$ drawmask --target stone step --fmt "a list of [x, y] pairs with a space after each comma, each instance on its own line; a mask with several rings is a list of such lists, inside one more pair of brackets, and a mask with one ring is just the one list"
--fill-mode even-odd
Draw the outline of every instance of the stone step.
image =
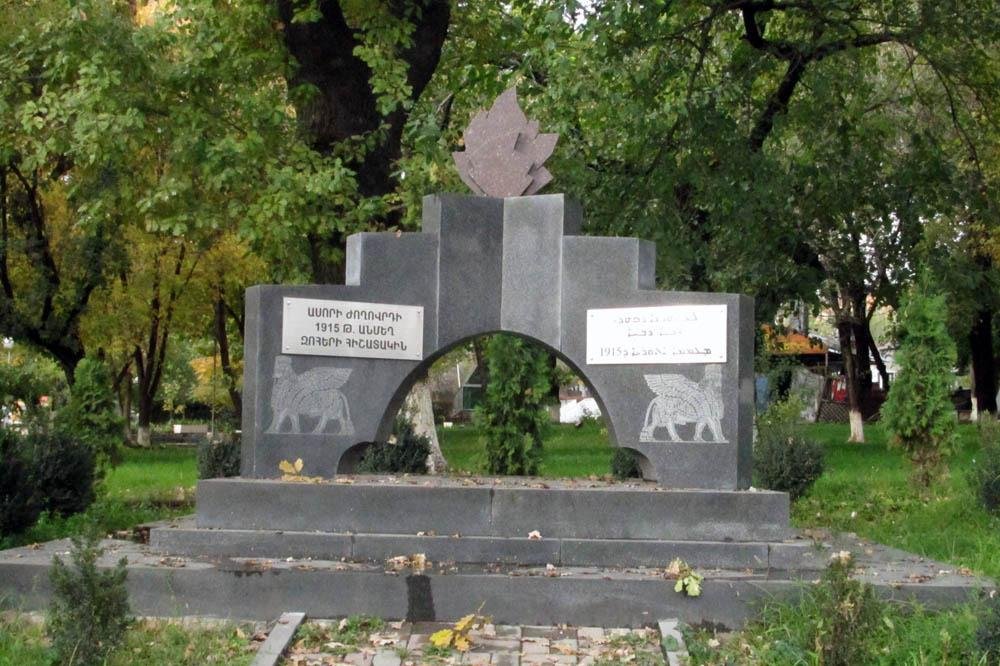
[[170, 526], [155, 526], [150, 531], [150, 547], [165, 554], [212, 558], [229, 557], [297, 558], [382, 562], [400, 555], [424, 554], [431, 562], [484, 563], [531, 565], [649, 567], [664, 567], [675, 558], [680, 558], [693, 567], [766, 570], [770, 568], [819, 569], [826, 563], [816, 556], [812, 541], [802, 540], [779, 542], [744, 542], [547, 538], [461, 536], [242, 530], [196, 528], [191, 520]]
[[[480, 606], [500, 624], [520, 624], [635, 627], [653, 624], [658, 618], [673, 617], [687, 623], [712, 622], [739, 627], [763, 600], [795, 599], [816, 574], [808, 571], [802, 575], [703, 570], [702, 595], [694, 599], [675, 592], [661, 569], [622, 569], [571, 567], [433, 566], [424, 571], [386, 571], [386, 566], [332, 561], [236, 558], [214, 561], [163, 555], [136, 543], [106, 540], [99, 567], [111, 567], [124, 556], [128, 563], [127, 583], [132, 611], [139, 616], [195, 616], [245, 620], [267, 620], [293, 606], [313, 618], [335, 618], [364, 613], [392, 620], [452, 622]], [[848, 547], [859, 554], [860, 576], [887, 598], [918, 601], [930, 607], [966, 602], [974, 593], [987, 594], [996, 583], [957, 572], [955, 567], [905, 554], [901, 557], [855, 541], [831, 546], [835, 550]], [[70, 548], [68, 539], [0, 552], [0, 605], [26, 611], [45, 609], [51, 595], [50, 572], [53, 555], [66, 556]], [[830, 558], [828, 545], [822, 559]]]
[[767, 542], [789, 538], [789, 502], [787, 494], [768, 491], [679, 490], [641, 483], [617, 484], [537, 480], [359, 476], [338, 478], [336, 483], [307, 483], [235, 478], [199, 481], [197, 495], [197, 526], [202, 528], [343, 533], [415, 534], [419, 532], [447, 535], [506, 537], [526, 537], [537, 530], [546, 538], [572, 539]]

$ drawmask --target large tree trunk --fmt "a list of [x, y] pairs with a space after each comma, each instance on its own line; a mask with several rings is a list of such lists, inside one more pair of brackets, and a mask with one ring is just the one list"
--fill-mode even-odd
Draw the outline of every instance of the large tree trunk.
[[861, 410], [861, 393], [856, 356], [852, 347], [852, 334], [855, 327], [848, 321], [839, 321], [837, 327], [841, 348], [841, 352], [846, 373], [850, 430], [849, 442], [860, 443], [864, 442], [863, 420]]
[[440, 448], [435, 425], [430, 389], [426, 379], [416, 382], [408, 395], [404, 408], [407, 416], [413, 425], [415, 434], [427, 437], [430, 443], [430, 452], [428, 456], [427, 465], [428, 473], [437, 474], [444, 472], [448, 467]]
[[138, 403], [137, 407], [138, 415], [136, 439], [136, 444], [140, 447], [149, 447], [151, 444], [151, 419], [153, 408], [153, 399], [140, 390], [138, 398]]
[[890, 385], [890, 380], [886, 366], [874, 339], [870, 334], [868, 338], [871, 354], [879, 373], [885, 391], [888, 392]]
[[972, 328], [969, 337], [971, 361], [973, 418], [977, 418], [980, 412], [997, 413], [997, 404], [996, 400], [997, 384], [995, 362], [993, 354], [992, 326], [993, 312], [990, 308], [984, 308], [975, 314]]
[[225, 379], [228, 393], [234, 408], [236, 420], [242, 415], [242, 397], [239, 388], [237, 375], [232, 365], [230, 357], [225, 304], [221, 291], [216, 298], [214, 312], [214, 333], [219, 350], [220, 362]]
[[[394, 166], [401, 154], [401, 138], [409, 111], [400, 106], [385, 116], [379, 111], [378, 100], [371, 84], [372, 69], [354, 52], [359, 45], [357, 30], [348, 24], [340, 3], [335, 0], [319, 0], [320, 15], [317, 21], [297, 22], [292, 20], [299, 3], [289, 0], [275, 0], [283, 26], [285, 44], [298, 66], [289, 82], [291, 86], [306, 84], [316, 87], [316, 94], [305, 97], [296, 110], [299, 123], [308, 134], [312, 147], [320, 153], [329, 154], [345, 141], [384, 130], [383, 139], [349, 164], [357, 174], [359, 193], [367, 197], [384, 195], [397, 189]], [[413, 23], [412, 45], [398, 54], [407, 67], [407, 82], [410, 87], [410, 102], [418, 99], [435, 71], [448, 30], [451, 5], [448, 0], [419, 0], [411, 3], [389, 3], [389, 10], [398, 18], [409, 16]], [[343, 282], [342, 252], [330, 252], [342, 248], [346, 238], [345, 233], [335, 232], [328, 237], [308, 236], [314, 281], [323, 282]], [[389, 219], [372, 221], [377, 225], [394, 222], [398, 211], [388, 213]]]

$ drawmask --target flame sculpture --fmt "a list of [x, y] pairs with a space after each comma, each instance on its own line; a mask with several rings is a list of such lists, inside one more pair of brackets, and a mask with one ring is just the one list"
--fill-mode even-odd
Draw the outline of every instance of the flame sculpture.
[[461, 179], [477, 194], [498, 197], [509, 197], [534, 194], [552, 180], [552, 175], [543, 165], [553, 151], [558, 139], [558, 134], [540, 134], [538, 121], [529, 121], [519, 106], [514, 88], [510, 88], [499, 96], [488, 111], [481, 111], [474, 116], [464, 133], [465, 150], [452, 153]]

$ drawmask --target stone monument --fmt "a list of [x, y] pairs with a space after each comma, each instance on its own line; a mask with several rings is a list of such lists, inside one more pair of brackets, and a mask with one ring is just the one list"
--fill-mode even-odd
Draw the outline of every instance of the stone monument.
[[656, 291], [654, 244], [636, 239], [583, 236], [581, 208], [562, 194], [534, 194], [552, 179], [543, 164], [557, 143], [555, 134], [544, 134], [520, 112], [513, 89], [501, 95], [491, 109], [476, 116], [465, 133], [465, 150], [454, 154], [460, 176], [478, 196], [434, 195], [425, 198], [422, 233], [359, 233], [348, 238], [346, 285], [256, 286], [247, 293], [243, 478], [279, 477], [279, 461], [301, 458], [309, 474], [328, 477], [353, 471], [367, 443], [387, 439], [398, 409], [414, 382], [438, 356], [473, 337], [502, 331], [524, 336], [559, 354], [590, 386], [605, 415], [612, 443], [638, 452], [644, 476], [670, 488], [743, 489], [750, 485], [753, 334], [753, 300], [741, 295]]

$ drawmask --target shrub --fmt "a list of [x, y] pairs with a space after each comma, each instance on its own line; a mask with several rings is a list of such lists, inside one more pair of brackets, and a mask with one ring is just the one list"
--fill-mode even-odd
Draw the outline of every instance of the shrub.
[[54, 557], [50, 577], [53, 590], [46, 626], [58, 663], [79, 666], [96, 666], [104, 663], [107, 658], [123, 640], [131, 620], [127, 591], [125, 585], [127, 575], [125, 558], [121, 559], [113, 569], [102, 572], [97, 568], [97, 560], [103, 553], [96, 536], [92, 534], [82, 538], [73, 537], [73, 548], [70, 554], [72, 565], [67, 565], [58, 556]]
[[25, 455], [23, 440], [14, 430], [0, 427], [0, 537], [21, 532], [32, 526], [38, 517], [40, 510], [34, 494], [34, 487], [30, 477], [30, 467]]
[[795, 399], [788, 399], [771, 405], [758, 419], [758, 435], [754, 447], [754, 471], [755, 483], [758, 487], [789, 493], [792, 500], [802, 497], [823, 473], [825, 452], [821, 444], [807, 438], [799, 418], [801, 403]]
[[218, 438], [205, 438], [199, 442], [197, 452], [198, 475], [200, 479], [221, 478], [232, 477], [240, 475], [241, 455], [241, 446], [240, 437], [234, 433], [227, 433]]
[[1000, 666], [1000, 594], [986, 601], [984, 611], [980, 617], [979, 625], [976, 635], [976, 646], [984, 656], [986, 666]]
[[969, 476], [970, 484], [982, 507], [988, 512], [994, 515], [1000, 516], [1000, 423], [992, 417], [980, 419], [979, 426], [981, 448], [975, 458], [975, 465], [970, 469]]
[[68, 404], [56, 414], [56, 427], [91, 448], [94, 453], [98, 468], [103, 474], [108, 468], [120, 462], [124, 422], [118, 411], [109, 373], [105, 364], [96, 359], [85, 358], [77, 366]]
[[389, 441], [373, 443], [366, 449], [357, 469], [359, 473], [411, 473], [422, 474], [427, 472], [427, 460], [430, 453], [430, 443], [428, 437], [415, 434], [413, 425], [406, 419], [398, 418], [394, 425], [394, 434]]
[[904, 449], [913, 464], [915, 483], [926, 488], [942, 472], [944, 461], [954, 443], [956, 421], [954, 407], [950, 398], [956, 354], [955, 345], [947, 331], [945, 318], [947, 310], [943, 296], [933, 294], [923, 279], [911, 291], [901, 311], [901, 345], [897, 353], [900, 370], [881, 411], [882, 422], [891, 434], [890, 444]]
[[60, 515], [69, 515], [83, 511], [91, 504], [95, 495], [95, 458], [93, 450], [87, 444], [59, 429], [40, 429], [30, 433], [27, 438], [27, 450], [32, 462], [31, 480], [41, 509]]
[[542, 432], [548, 421], [544, 406], [550, 391], [551, 370], [548, 355], [524, 340], [513, 336], [500, 334], [492, 337], [486, 345], [487, 373], [489, 379], [482, 401], [476, 411], [476, 420], [485, 443], [486, 472], [490, 474], [532, 475], [537, 473], [542, 447]]
[[616, 479], [623, 480], [633, 478], [641, 478], [642, 476], [640, 465], [635, 451], [628, 448], [616, 447], [612, 455], [611, 462], [611, 468], [612, 474]]
[[888, 625], [882, 619], [890, 613], [887, 604], [878, 598], [872, 586], [850, 577], [854, 566], [850, 553], [843, 551], [835, 554], [817, 584], [805, 588], [802, 600], [794, 605], [779, 603], [767, 606], [761, 620], [755, 627], [755, 632], [768, 633], [775, 639], [771, 644], [776, 660], [767, 663], [817, 663], [826, 666], [851, 666], [878, 662], [881, 655], [880, 650], [887, 642]]

